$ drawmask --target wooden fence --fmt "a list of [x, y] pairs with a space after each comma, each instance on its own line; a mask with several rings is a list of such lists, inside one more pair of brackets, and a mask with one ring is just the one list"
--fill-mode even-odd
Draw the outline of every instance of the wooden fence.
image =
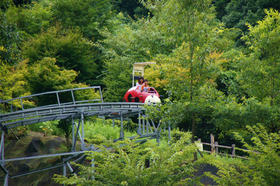
[[[216, 142], [213, 134], [210, 134], [210, 143], [202, 142], [201, 143], [201, 139], [198, 139], [198, 144], [201, 144], [200, 149], [201, 151], [213, 154], [216, 153], [214, 154], [228, 155], [232, 157], [235, 157], [244, 159], [248, 159], [247, 157], [243, 156], [236, 155], [236, 150], [245, 151], [245, 152], [249, 150], [245, 149], [237, 148], [234, 143], [231, 146], [219, 145], [217, 141]], [[219, 148], [227, 149], [231, 149], [231, 154], [219, 153]], [[211, 148], [211, 150], [210, 151], [206, 150], [204, 150], [203, 145], [210, 146]]]

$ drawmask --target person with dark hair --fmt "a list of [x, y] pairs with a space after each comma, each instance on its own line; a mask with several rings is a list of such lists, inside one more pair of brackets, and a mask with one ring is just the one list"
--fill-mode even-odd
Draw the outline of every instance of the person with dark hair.
[[141, 87], [141, 92], [145, 91], [143, 92], [149, 92], [150, 88], [148, 84], [148, 80], [144, 80], [144, 82], [142, 86]]
[[138, 83], [137, 81], [136, 86], [140, 86], [138, 85], [142, 86], [144, 82], [144, 78], [142, 77], [141, 76], [138, 80]]
[[136, 84], [136, 90], [142, 91], [141, 90], [141, 86], [142, 86], [144, 82], [144, 78], [142, 77], [141, 76], [138, 80], [138, 82]]

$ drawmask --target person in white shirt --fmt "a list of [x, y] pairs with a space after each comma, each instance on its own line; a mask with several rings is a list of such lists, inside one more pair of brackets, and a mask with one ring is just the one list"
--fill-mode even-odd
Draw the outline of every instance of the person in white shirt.
[[142, 77], [141, 76], [138, 80], [137, 84], [136, 82], [137, 90], [141, 91], [141, 88], [144, 82], [144, 78]]

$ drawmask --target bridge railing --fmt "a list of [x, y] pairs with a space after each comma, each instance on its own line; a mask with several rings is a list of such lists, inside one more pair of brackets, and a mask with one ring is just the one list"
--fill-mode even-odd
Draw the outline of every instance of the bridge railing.
[[117, 102], [111, 103], [105, 102], [107, 103], [88, 103], [82, 104], [62, 105], [58, 106], [40, 107], [30, 109], [20, 110], [16, 112], [11, 112], [3, 114], [0, 114], [0, 125], [7, 126], [5, 127], [12, 128], [21, 125], [36, 123], [46, 121], [63, 119], [71, 116], [73, 117], [82, 113], [89, 116], [92, 115], [109, 115], [109, 114], [122, 112], [123, 113], [137, 113], [143, 109], [143, 103], [135, 103]]
[[[52, 91], [41, 93], [25, 96], [15, 98], [7, 100], [0, 100], [1, 107], [4, 108], [6, 112], [11, 112], [23, 110], [27, 109], [31, 109], [34, 107], [38, 108], [39, 107], [50, 107], [57, 106], [78, 104], [85, 103], [103, 102], [103, 97], [102, 93], [101, 88], [100, 86], [92, 86], [90, 87], [86, 87], [69, 89], [54, 91]], [[47, 102], [49, 104], [44, 104]]]

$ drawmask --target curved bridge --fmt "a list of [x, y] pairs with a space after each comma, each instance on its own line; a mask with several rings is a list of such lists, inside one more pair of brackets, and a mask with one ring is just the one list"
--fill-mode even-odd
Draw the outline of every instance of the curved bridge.
[[65, 119], [71, 117], [75, 119], [80, 118], [81, 112], [85, 116], [91, 116], [96, 115], [100, 116], [117, 117], [114, 115], [122, 113], [124, 115], [133, 115], [137, 114], [143, 110], [143, 103], [132, 103], [120, 102], [118, 103], [114, 102], [110, 103], [108, 102], [106, 103], [90, 103], [76, 104], [55, 106], [41, 107], [36, 108], [32, 109], [27, 109], [9, 113], [1, 114], [0, 117], [0, 122], [2, 129], [7, 130], [15, 127], [27, 125], [41, 122], [46, 121], [58, 120]]
[[[2, 108], [10, 108], [10, 112], [1, 113], [0, 116], [1, 138], [0, 151], [0, 167], [5, 174], [4, 185], [8, 185], [8, 179], [22, 176], [55, 168], [60, 166], [63, 167], [63, 174], [66, 175], [66, 167], [72, 172], [74, 172], [70, 165], [69, 161], [77, 161], [83, 157], [81, 155], [86, 151], [96, 150], [93, 145], [87, 147], [84, 141], [84, 117], [89, 116], [98, 116], [115, 119], [119, 119], [121, 122], [120, 140], [124, 138], [123, 119], [127, 117], [138, 115], [138, 127], [137, 132], [140, 137], [155, 137], [159, 138], [159, 129], [160, 123], [156, 126], [153, 121], [149, 122], [149, 120], [145, 118], [144, 112], [143, 103], [110, 102], [104, 103], [100, 86], [94, 86], [92, 87], [79, 88], [48, 92], [21, 97], [3, 101], [0, 101]], [[72, 151], [63, 153], [41, 155], [28, 157], [22, 157], [10, 159], [5, 159], [4, 146], [4, 135], [11, 129], [19, 126], [23, 126], [48, 121], [59, 120], [68, 118], [72, 119]], [[31, 171], [26, 173], [22, 173], [18, 175], [10, 175], [4, 164], [8, 162], [20, 161], [32, 159], [55, 157], [56, 156], [67, 156], [60, 165], [57, 165], [38, 170]], [[80, 151], [76, 151], [76, 145], [78, 139], [81, 145]], [[45, 105], [39, 100], [45, 100], [45, 102], [52, 102], [52, 104]], [[88, 97], [81, 100], [80, 97], [86, 94], [90, 95]], [[40, 105], [32, 108], [31, 103], [34, 105]], [[19, 107], [14, 108], [14, 104]]]
[[[35, 123], [46, 121], [58, 120], [68, 118], [70, 117], [75, 118], [79, 118], [82, 113], [87, 116], [91, 116], [95, 115], [102, 116], [107, 115], [105, 116], [113, 117], [117, 113], [121, 113], [124, 115], [134, 115], [138, 113], [143, 110], [143, 103], [132, 103], [120, 102], [104, 103], [102, 96], [101, 89], [98, 85], [93, 87], [80, 88], [49, 92], [11, 99], [11, 100], [0, 101], [2, 105], [7, 105], [11, 106], [11, 112], [0, 114], [0, 124], [2, 129], [7, 130], [18, 126], [22, 126]], [[40, 99], [40, 96], [46, 96], [57, 99], [57, 103], [55, 104], [40, 106], [39, 107], [24, 109], [24, 101], [28, 99], [29, 103], [31, 99], [36, 100]], [[75, 92], [79, 91], [88, 90], [92, 92], [96, 92], [95, 89], [99, 89], [100, 94], [98, 99], [76, 100], [75, 96]], [[65, 98], [65, 93], [69, 93], [68, 98], [70, 94], [72, 101], [68, 102], [62, 102], [60, 93], [64, 93], [64, 100]], [[19, 110], [14, 111], [12, 104], [16, 102], [20, 103], [21, 107]]]

